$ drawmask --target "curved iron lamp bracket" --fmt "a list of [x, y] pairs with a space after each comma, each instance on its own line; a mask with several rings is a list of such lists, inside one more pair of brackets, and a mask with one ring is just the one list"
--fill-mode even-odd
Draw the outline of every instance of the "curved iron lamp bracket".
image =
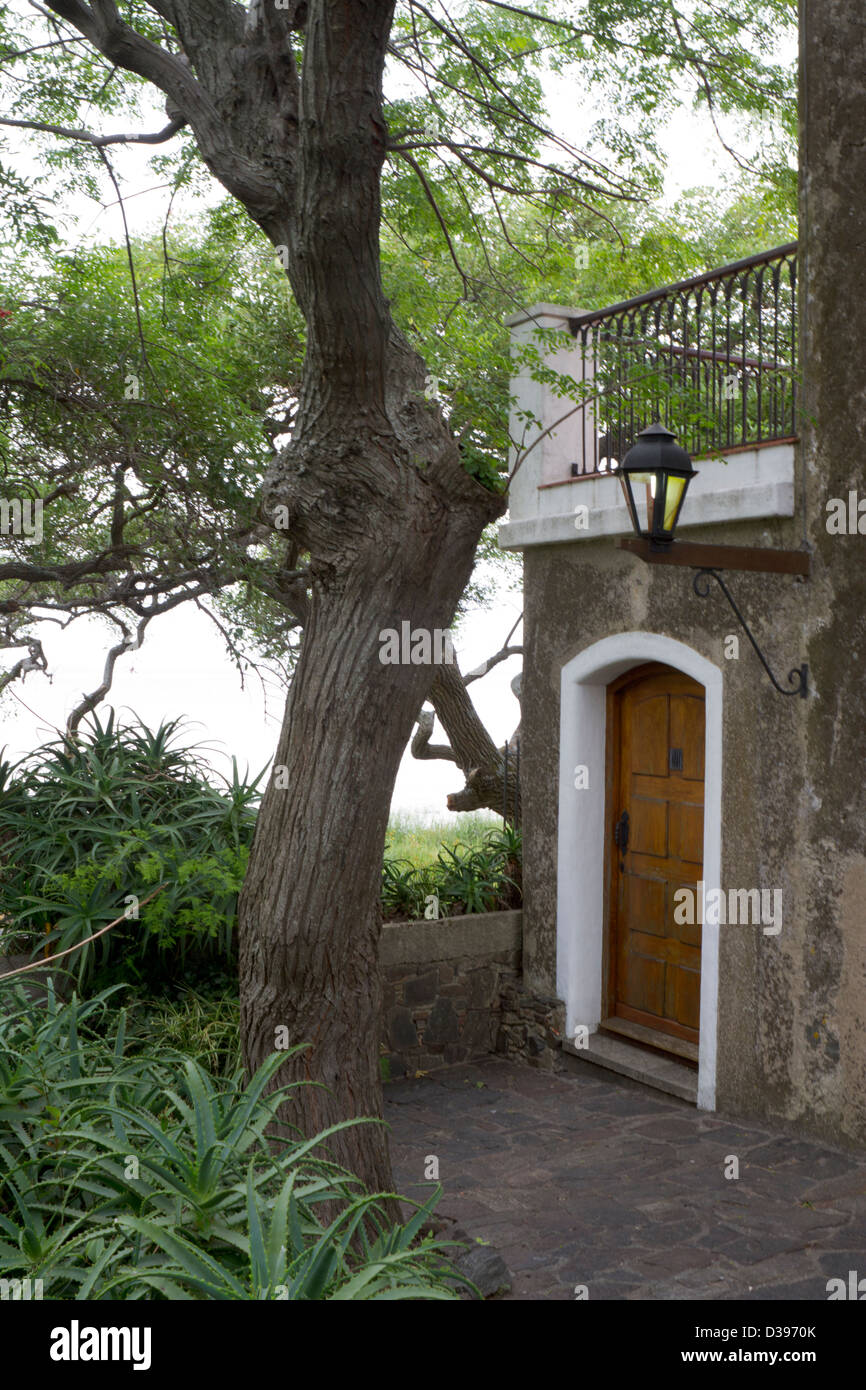
[[715, 579], [743, 629], [776, 690], [783, 695], [799, 695], [805, 699], [808, 694], [808, 665], [804, 664], [791, 670], [788, 677], [789, 689], [783, 686], [777, 681], [745, 619], [724, 581], [719, 570], [704, 566], [696, 571], [693, 582], [693, 590], [696, 595], [703, 598], [708, 597], [710, 592], [709, 577]]

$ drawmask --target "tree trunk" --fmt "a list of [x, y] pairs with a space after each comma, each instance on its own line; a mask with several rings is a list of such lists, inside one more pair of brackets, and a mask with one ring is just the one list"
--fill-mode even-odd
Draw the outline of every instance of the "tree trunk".
[[[274, 1051], [278, 1028], [284, 1028], [290, 1044], [310, 1044], [282, 1068], [274, 1084], [305, 1076], [328, 1088], [308, 1088], [283, 1110], [310, 1134], [344, 1119], [383, 1115], [378, 1064], [382, 994], [378, 958], [382, 856], [391, 795], [402, 752], [433, 675], [432, 666], [383, 664], [380, 635], [384, 629], [448, 629], [469, 576], [481, 530], [504, 509], [504, 500], [469, 478], [436, 404], [424, 398], [425, 366], [394, 326], [382, 291], [379, 260], [380, 178], [386, 135], [381, 106], [382, 72], [393, 7], [387, 0], [341, 1], [310, 6], [301, 78], [296, 213], [289, 242], [289, 274], [309, 327], [304, 377], [293, 439], [265, 481], [264, 510], [286, 507], [292, 539], [311, 555], [312, 593], [302, 655], [294, 676], [275, 763], [285, 769], [283, 789], [272, 776], [261, 809], [239, 912], [242, 1037], [249, 1072]], [[374, 1189], [393, 1189], [386, 1136], [381, 1124], [351, 1127], [330, 1141], [330, 1153]]]
[[[382, 855], [393, 783], [419, 705], [435, 672], [431, 667], [381, 663], [379, 632], [409, 618], [414, 628], [448, 628], [470, 573], [483, 520], [477, 507], [430, 510], [430, 499], [417, 495], [411, 512], [397, 524], [393, 538], [373, 523], [374, 540], [350, 573], [332, 574], [315, 585], [301, 658], [293, 680], [274, 766], [287, 772], [271, 779], [263, 801], [240, 907], [241, 999], [245, 1062], [251, 1072], [275, 1049], [276, 1029], [285, 1027], [290, 1044], [309, 1042], [310, 1047], [282, 1067], [277, 1084], [308, 1077], [329, 1089], [309, 1088], [285, 1109], [285, 1117], [311, 1133], [349, 1117], [382, 1116], [379, 1052], [382, 993], [378, 960]], [[381, 1126], [366, 1125], [350, 1128], [329, 1142], [330, 1154], [377, 1190], [393, 1189], [386, 1137]], [[489, 494], [481, 511], [487, 516], [501, 504]]]

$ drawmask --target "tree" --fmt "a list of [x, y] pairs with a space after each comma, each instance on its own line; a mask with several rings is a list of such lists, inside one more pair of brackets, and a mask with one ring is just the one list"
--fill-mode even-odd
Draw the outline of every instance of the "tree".
[[[242, 1026], [246, 1065], [252, 1071], [274, 1050], [277, 1029], [310, 1044], [299, 1067], [328, 1089], [310, 1088], [300, 1105], [309, 1131], [350, 1116], [382, 1114], [377, 1059], [380, 1011], [378, 885], [390, 794], [401, 754], [434, 673], [424, 665], [383, 665], [379, 634], [404, 622], [428, 631], [448, 627], [469, 577], [479, 536], [506, 504], [491, 477], [475, 477], [439, 404], [429, 397], [426, 364], [396, 321], [383, 287], [380, 257], [383, 164], [390, 158], [414, 176], [462, 278], [464, 241], [483, 246], [484, 222], [504, 217], [502, 198], [524, 196], [555, 224], [564, 207], [588, 212], [613, 197], [636, 199], [659, 180], [653, 124], [671, 104], [671, 72], [692, 73], [705, 101], [762, 114], [774, 111], [787, 92], [784, 76], [769, 57], [786, 0], [740, 0], [725, 9], [702, 3], [680, 9], [673, 0], [589, 0], [565, 20], [546, 2], [534, 9], [490, 0], [456, 7], [388, 0], [255, 0], [248, 12], [227, 0], [132, 0], [122, 13], [113, 0], [46, 0], [52, 49], [29, 89], [30, 113], [10, 119], [77, 139], [83, 153], [105, 155], [104, 138], [65, 123], [109, 68], [95, 105], [118, 112], [133, 89], [121, 76], [133, 73], [166, 94], [171, 135], [186, 127], [203, 162], [284, 256], [291, 289], [306, 324], [306, 352], [292, 439], [275, 457], [263, 483], [263, 512], [309, 560], [310, 607], [276, 756], [284, 775], [266, 788], [240, 911]], [[547, 128], [540, 63], [527, 61], [533, 51], [554, 66], [580, 61], [607, 86], [607, 110], [591, 155], [571, 149]], [[334, 1138], [335, 1155], [376, 1188], [391, 1188], [386, 1139], [378, 1127], [361, 1125]], [[385, 63], [402, 63], [417, 85], [385, 111]], [[636, 123], [620, 123], [617, 102], [637, 113]], [[49, 81], [60, 65], [63, 94]], [[292, 1059], [279, 1080], [298, 1072]]]
[[84, 615], [100, 615], [113, 631], [102, 680], [69, 714], [71, 730], [108, 692], [117, 660], [141, 646], [151, 622], [182, 603], [205, 604], [240, 662], [239, 604], [257, 615], [260, 642], [290, 665], [306, 598], [287, 574], [280, 539], [257, 518], [257, 493], [278, 432], [287, 428], [303, 354], [301, 326], [283, 313], [285, 297], [276, 268], [232, 237], [223, 217], [216, 213], [210, 223], [173, 236], [169, 261], [162, 241], [133, 244], [136, 294], [130, 299], [127, 249], [102, 247], [54, 256], [50, 265], [24, 269], [20, 262], [0, 273], [0, 299], [13, 306], [0, 334], [0, 455], [3, 498], [34, 497], [40, 504], [38, 534], [9, 535], [0, 567], [0, 647], [28, 649], [30, 656], [0, 676], [0, 690], [32, 665], [49, 669], [37, 623], [40, 619], [65, 626]]

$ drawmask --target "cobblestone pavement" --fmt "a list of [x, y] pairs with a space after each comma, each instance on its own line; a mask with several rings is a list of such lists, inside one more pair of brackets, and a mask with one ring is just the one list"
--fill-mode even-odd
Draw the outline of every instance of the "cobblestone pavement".
[[[511, 1299], [573, 1299], [576, 1285], [586, 1285], [589, 1299], [826, 1300], [829, 1278], [866, 1277], [866, 1157], [792, 1138], [769, 1128], [709, 1114], [631, 1081], [576, 1063], [571, 1072], [552, 1074], [494, 1057], [386, 1085], [386, 1117], [392, 1128], [392, 1153], [398, 1190], [416, 1199], [431, 1190], [424, 1178], [425, 1156], [436, 1155], [444, 1192], [438, 1211], [499, 1250], [512, 1275]], [[728, 1155], [739, 1157], [739, 1179], [724, 1177]]]

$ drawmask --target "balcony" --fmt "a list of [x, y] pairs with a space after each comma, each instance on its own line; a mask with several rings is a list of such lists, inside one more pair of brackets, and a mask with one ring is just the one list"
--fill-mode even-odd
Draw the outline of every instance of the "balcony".
[[642, 428], [658, 419], [674, 431], [700, 467], [680, 528], [724, 521], [794, 515], [794, 445], [797, 439], [797, 243], [791, 243], [604, 309], [586, 312], [542, 303], [509, 318], [515, 374], [511, 386], [512, 480], [509, 515], [500, 529], [500, 543], [507, 549], [628, 533], [629, 525], [616, 475], [618, 464]]

